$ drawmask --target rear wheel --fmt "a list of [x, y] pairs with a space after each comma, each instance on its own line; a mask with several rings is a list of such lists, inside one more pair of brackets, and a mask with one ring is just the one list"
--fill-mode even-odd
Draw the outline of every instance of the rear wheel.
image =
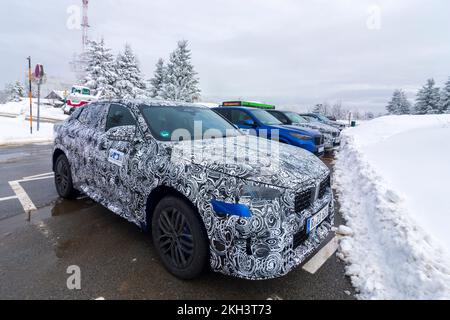
[[208, 244], [207, 237], [202, 227], [202, 222], [192, 207], [187, 203], [181, 199], [173, 196], [169, 196], [162, 199], [158, 204], [155, 209], [152, 220], [152, 232], [153, 242], [162, 262], [168, 271], [180, 279], [192, 279], [198, 277], [204, 270], [209, 258]]
[[58, 193], [60, 197], [68, 199], [72, 199], [76, 197], [78, 193], [76, 189], [75, 190], [73, 186], [71, 173], [70, 166], [69, 162], [67, 158], [63, 153], [57, 159], [55, 165], [55, 186]]

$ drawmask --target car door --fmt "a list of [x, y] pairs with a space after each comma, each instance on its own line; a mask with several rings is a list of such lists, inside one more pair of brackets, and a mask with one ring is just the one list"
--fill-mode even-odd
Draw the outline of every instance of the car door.
[[99, 136], [97, 161], [99, 170], [96, 172], [97, 180], [97, 187], [101, 192], [101, 202], [111, 210], [133, 221], [134, 206], [133, 201], [137, 188], [136, 183], [138, 176], [132, 164], [132, 160], [136, 155], [137, 151], [142, 148], [143, 140], [135, 116], [127, 106], [117, 103], [113, 103], [109, 105], [103, 133]]
[[104, 105], [100, 103], [95, 103], [84, 106], [80, 111], [76, 119], [76, 124], [72, 126], [71, 130], [67, 132], [68, 138], [71, 143], [72, 155], [71, 164], [72, 162], [74, 176], [76, 181], [74, 181], [76, 185], [86, 192], [92, 187], [95, 181], [93, 173], [96, 171], [96, 165], [95, 158], [97, 150], [97, 139], [102, 129], [102, 122], [105, 112]]

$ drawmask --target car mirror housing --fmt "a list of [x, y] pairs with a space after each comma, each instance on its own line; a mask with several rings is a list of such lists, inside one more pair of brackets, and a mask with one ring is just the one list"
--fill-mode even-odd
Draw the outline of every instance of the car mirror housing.
[[122, 126], [114, 127], [108, 130], [106, 134], [108, 139], [114, 141], [132, 141], [135, 136], [136, 132], [136, 126], [132, 125], [128, 125], [130, 126]]

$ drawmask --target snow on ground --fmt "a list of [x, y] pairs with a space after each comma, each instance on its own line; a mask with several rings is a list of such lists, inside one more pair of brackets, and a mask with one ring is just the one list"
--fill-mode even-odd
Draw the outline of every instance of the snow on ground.
[[391, 116], [379, 118], [362, 124], [358, 127], [346, 129], [343, 133], [343, 145], [336, 161], [335, 172], [335, 185], [341, 206], [341, 210], [351, 230], [340, 242], [340, 255], [347, 263], [346, 273], [350, 276], [353, 284], [359, 292], [358, 297], [362, 299], [450, 299], [450, 293], [450, 141], [450, 115], [431, 115], [429, 116]]
[[25, 120], [24, 116], [19, 116], [15, 118], [3, 117], [0, 116], [0, 146], [5, 145], [28, 143], [47, 142], [53, 141], [53, 124], [47, 123], [41, 123], [39, 133], [36, 129], [36, 122], [33, 123], [33, 134], [30, 134], [29, 120]]
[[[0, 104], [0, 114], [17, 115], [24, 114], [29, 117], [29, 99], [23, 99], [19, 102], [9, 102], [5, 104]], [[65, 120], [68, 116], [64, 114], [62, 108], [55, 108], [52, 106], [42, 104], [46, 102], [46, 100], [41, 98], [40, 117], [53, 120]], [[33, 99], [33, 118], [37, 117], [37, 99]]]

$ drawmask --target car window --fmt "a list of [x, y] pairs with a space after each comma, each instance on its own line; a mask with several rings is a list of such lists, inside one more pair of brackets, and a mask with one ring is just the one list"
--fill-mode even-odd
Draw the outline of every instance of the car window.
[[186, 138], [198, 140], [208, 138], [206, 133], [211, 130], [218, 131], [223, 137], [237, 136], [242, 135], [234, 126], [218, 114], [210, 109], [190, 106], [153, 106], [141, 105], [140, 110], [154, 137], [159, 140], [166, 141], [171, 141], [176, 135], [182, 131], [190, 135]]
[[286, 112], [285, 115], [294, 123], [300, 124], [302, 123], [306, 123], [308, 122], [305, 118], [294, 112]]
[[110, 130], [112, 128], [120, 126], [136, 125], [136, 121], [129, 109], [121, 105], [115, 104], [111, 104], [108, 114], [107, 118], [106, 127], [106, 131]]
[[233, 109], [232, 111], [231, 109], [231, 122], [235, 124], [243, 124], [245, 120], [253, 120], [250, 115], [248, 115], [245, 111]]
[[88, 127], [93, 128], [99, 128], [104, 118], [105, 106], [104, 104], [92, 103], [82, 107], [82, 108], [79, 112], [77, 118], [79, 122]]
[[264, 110], [251, 110], [252, 114], [262, 123], [265, 125], [282, 125], [283, 123], [273, 116], [268, 112]]
[[216, 109], [212, 110], [214, 111], [222, 116], [231, 122], [231, 111], [228, 109]]
[[278, 111], [273, 111], [275, 112], [269, 112], [269, 113], [280, 121], [284, 124], [289, 124], [290, 122], [288, 118], [289, 117], [286, 117], [283, 113]]

